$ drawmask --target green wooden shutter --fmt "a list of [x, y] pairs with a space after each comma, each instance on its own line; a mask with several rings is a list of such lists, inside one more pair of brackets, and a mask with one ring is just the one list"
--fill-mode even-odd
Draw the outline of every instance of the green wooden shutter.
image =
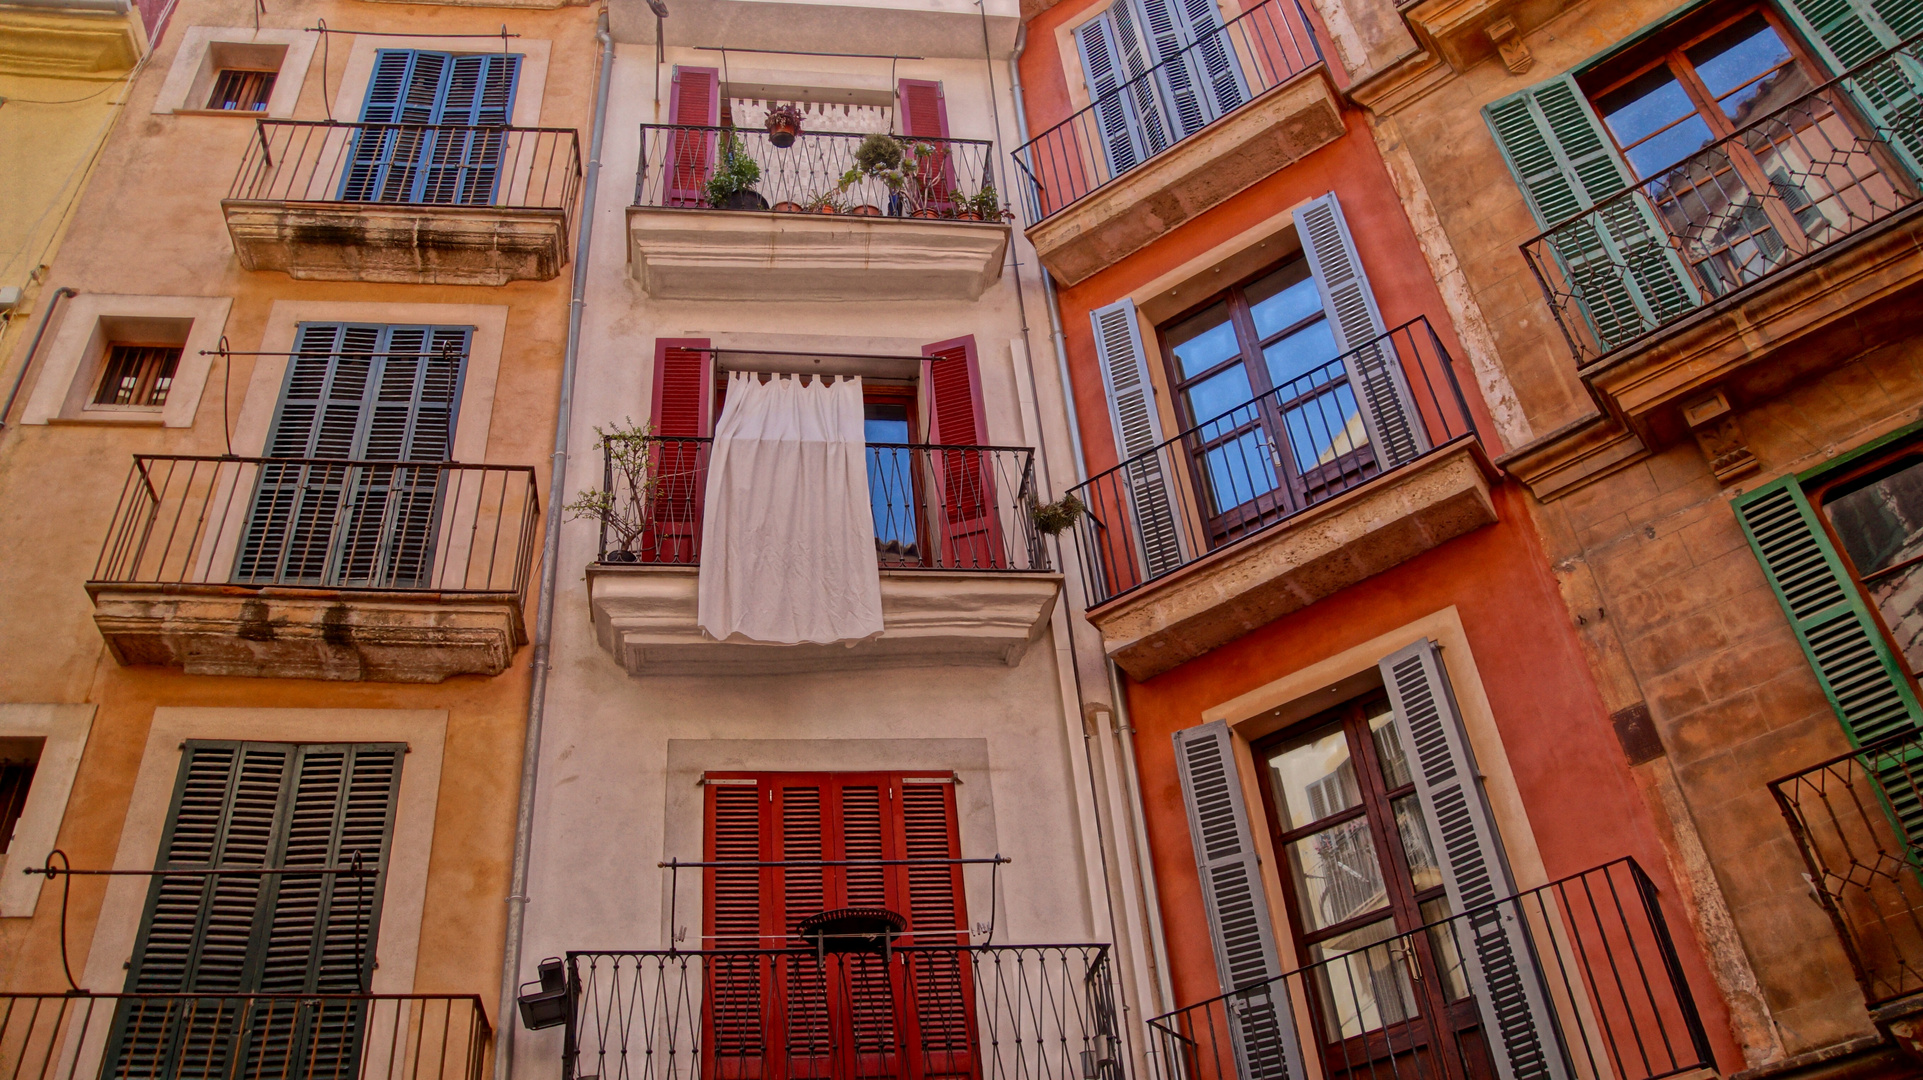
[[1614, 201], [1607, 210], [1568, 220], [1628, 188], [1634, 179], [1572, 76], [1564, 75], [1489, 104], [1483, 115], [1541, 228], [1559, 227], [1549, 244], [1577, 304], [1605, 351], [1639, 336], [1700, 302], [1700, 296], [1652, 210], [1643, 199], [1633, 197]]
[[[1923, 30], [1923, 0], [1784, 0], [1783, 7], [1834, 74], [1842, 75]], [[1900, 54], [1862, 70], [1845, 85], [1886, 140], [1890, 141], [1913, 174], [1923, 176], [1923, 63], [1913, 49], [1908, 55]]]
[[1923, 726], [1923, 711], [1904, 671], [1884, 638], [1795, 476], [1785, 476], [1737, 498], [1732, 506], [1825, 693], [1853, 744], [1861, 744], [1910, 727]]

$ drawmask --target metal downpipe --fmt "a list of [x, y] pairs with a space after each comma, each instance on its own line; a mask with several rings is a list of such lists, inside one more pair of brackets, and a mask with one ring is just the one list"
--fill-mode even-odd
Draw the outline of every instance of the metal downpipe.
[[0, 407], [0, 428], [4, 428], [45, 333], [55, 310], [63, 296], [68, 297], [78, 295], [78, 290], [64, 286], [55, 290], [41, 315], [40, 322], [22, 361], [4, 405]]
[[507, 1080], [511, 1071], [532, 834], [552, 630], [572, 408], [604, 134], [614, 52], [605, 7], [598, 13], [595, 37], [602, 54], [576, 247], [565, 356], [555, 423], [555, 437], [534, 638], [529, 660], [530, 682], [505, 939], [500, 1002], [496, 1016], [494, 1080]]

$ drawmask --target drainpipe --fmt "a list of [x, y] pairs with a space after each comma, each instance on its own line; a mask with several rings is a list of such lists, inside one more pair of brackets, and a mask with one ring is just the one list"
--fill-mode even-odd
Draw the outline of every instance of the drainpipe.
[[510, 1075], [516, 1017], [528, 874], [550, 652], [562, 519], [562, 494], [565, 490], [573, 392], [579, 351], [613, 55], [607, 9], [599, 12], [595, 38], [602, 53], [576, 248], [565, 356], [555, 423], [555, 435], [535, 631], [530, 658], [530, 680], [524, 748], [508, 906], [500, 1003], [496, 1020], [494, 1080], [506, 1080]]
[[39, 325], [24, 356], [4, 405], [0, 407], [0, 428], [4, 428], [44, 335], [51, 320], [54, 311], [62, 297], [71, 297], [77, 295], [77, 290], [63, 286], [54, 292], [41, 316]]

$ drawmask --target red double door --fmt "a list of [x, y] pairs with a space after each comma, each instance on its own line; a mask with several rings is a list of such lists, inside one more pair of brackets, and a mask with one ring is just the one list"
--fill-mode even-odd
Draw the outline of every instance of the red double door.
[[[744, 865], [710, 869], [704, 902], [704, 1067], [716, 1080], [855, 1080], [973, 1080], [981, 1074], [975, 1039], [974, 986], [960, 865], [958, 836], [951, 774], [879, 773], [710, 774], [707, 783], [707, 861]], [[813, 914], [843, 908], [883, 908], [903, 916], [908, 927], [886, 953], [819, 952], [798, 938], [799, 923]]]

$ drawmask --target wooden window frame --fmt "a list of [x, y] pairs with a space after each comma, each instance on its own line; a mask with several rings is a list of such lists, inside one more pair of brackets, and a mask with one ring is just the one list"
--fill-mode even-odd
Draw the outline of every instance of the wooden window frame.
[[[108, 343], [103, 354], [97, 384], [87, 406], [92, 409], [140, 411], [159, 411], [164, 409], [185, 352], [184, 346], [178, 343], [113, 341]], [[116, 372], [118, 355], [124, 350], [150, 350], [151, 354], [141, 358], [135, 377], [134, 399], [127, 402], [102, 400], [118, 394], [109, 395], [110, 381]], [[162, 392], [161, 401], [154, 402], [148, 400], [157, 388]], [[168, 383], [163, 389], [158, 386], [163, 379]], [[163, 357], [161, 353], [171, 353], [171, 357]]]
[[1869, 615], [1898, 666], [1909, 680], [1912, 691], [1923, 694], [1923, 672], [1910, 670], [1908, 659], [1869, 588], [1869, 578], [1880, 578], [1923, 563], [1923, 555], [1906, 560], [1866, 576], [1856, 564], [1827, 512], [1827, 504], [1831, 499], [1858, 489], [1879, 478], [1900, 471], [1908, 465], [1923, 465], [1923, 441], [1908, 441], [1888, 448], [1801, 486], [1819, 524], [1842, 565], [1851, 585], [1856, 589]]
[[[215, 70], [212, 84], [204, 108], [211, 111], [226, 111], [248, 113], [266, 113], [279, 73], [277, 68], [222, 67]], [[231, 76], [239, 76], [234, 81], [240, 83], [239, 89], [250, 91], [247, 97], [235, 96], [236, 105], [231, 110], [221, 102], [227, 95], [222, 92]], [[246, 76], [260, 76], [251, 80]]]

